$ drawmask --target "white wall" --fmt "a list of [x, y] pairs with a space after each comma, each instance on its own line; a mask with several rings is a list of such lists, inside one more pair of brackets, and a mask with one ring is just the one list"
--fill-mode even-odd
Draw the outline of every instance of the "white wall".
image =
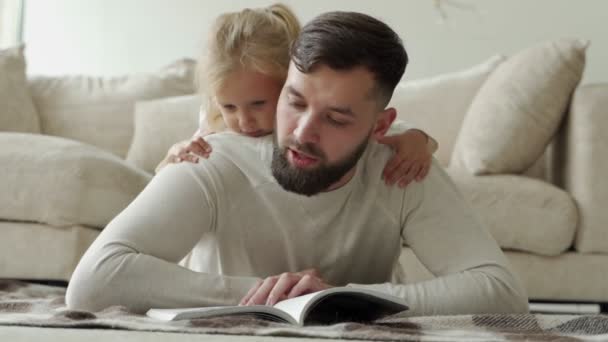
[[21, 28], [22, 0], [0, 0], [0, 48], [12, 47], [20, 41]]
[[[608, 41], [607, 34], [608, 0], [446, 0], [448, 20], [442, 24], [431, 0], [309, 0], [305, 1], [285, 0], [305, 22], [321, 12], [332, 10], [349, 10], [360, 11], [376, 16], [391, 25], [404, 39], [411, 59], [405, 78], [414, 79], [464, 68], [477, 63], [496, 53], [511, 53], [540, 41], [562, 37], [579, 37], [591, 40], [584, 82], [608, 82]], [[196, 56], [201, 48], [210, 20], [222, 12], [267, 5], [275, 1], [253, 0], [214, 1], [190, 0], [26, 0], [24, 38], [26, 42], [30, 74], [43, 74], [81, 73], [107, 75], [154, 70], [181, 56]], [[448, 6], [450, 2], [474, 6], [478, 13]]]

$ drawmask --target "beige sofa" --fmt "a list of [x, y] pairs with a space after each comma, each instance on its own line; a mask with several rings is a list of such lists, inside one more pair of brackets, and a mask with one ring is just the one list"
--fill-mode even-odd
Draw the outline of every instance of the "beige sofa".
[[[396, 90], [392, 103], [398, 110], [401, 118], [427, 131], [439, 141], [438, 161], [445, 166], [479, 217], [505, 251], [533, 299], [575, 301], [608, 302], [608, 211], [603, 208], [608, 202], [608, 183], [603, 178], [608, 172], [608, 135], [608, 84], [578, 85], [584, 65], [585, 44], [577, 41], [562, 41], [542, 44], [509, 57], [496, 56], [472, 68], [428, 79], [402, 82]], [[199, 99], [194, 94], [192, 61], [182, 60], [154, 73], [113, 78], [85, 76], [25, 77], [23, 54], [17, 49], [0, 51], [0, 147], [0, 270], [0, 278], [38, 279], [67, 281], [82, 254], [107, 223], [130, 202], [151, 178], [154, 167], [172, 143], [190, 136], [196, 128]], [[411, 282], [433, 277], [405, 245], [396, 273]]]

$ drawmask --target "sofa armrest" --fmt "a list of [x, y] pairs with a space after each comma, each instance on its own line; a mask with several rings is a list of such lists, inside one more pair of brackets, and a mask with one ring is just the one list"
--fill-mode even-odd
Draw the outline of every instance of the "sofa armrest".
[[579, 223], [576, 236], [575, 247], [579, 252], [608, 252], [608, 191], [608, 83], [581, 86], [575, 92], [565, 126], [563, 166], [563, 187], [571, 193], [579, 208]]

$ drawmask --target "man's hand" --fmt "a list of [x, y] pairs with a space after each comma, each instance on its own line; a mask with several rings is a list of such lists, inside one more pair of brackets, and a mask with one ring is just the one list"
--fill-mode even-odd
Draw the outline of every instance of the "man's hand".
[[285, 273], [276, 276], [272, 276], [260, 281], [252, 288], [247, 293], [240, 302], [239, 305], [267, 305], [271, 306], [283, 300], [314, 292], [319, 291], [333, 287], [323, 281], [318, 273], [314, 268], [296, 273]]

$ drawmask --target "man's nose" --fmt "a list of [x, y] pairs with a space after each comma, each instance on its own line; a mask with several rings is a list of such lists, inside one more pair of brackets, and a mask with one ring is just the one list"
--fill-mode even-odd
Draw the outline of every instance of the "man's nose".
[[302, 144], [309, 143], [315, 144], [319, 143], [319, 125], [318, 118], [313, 114], [305, 114], [300, 117], [298, 121], [296, 129], [294, 131], [294, 135], [298, 142]]

